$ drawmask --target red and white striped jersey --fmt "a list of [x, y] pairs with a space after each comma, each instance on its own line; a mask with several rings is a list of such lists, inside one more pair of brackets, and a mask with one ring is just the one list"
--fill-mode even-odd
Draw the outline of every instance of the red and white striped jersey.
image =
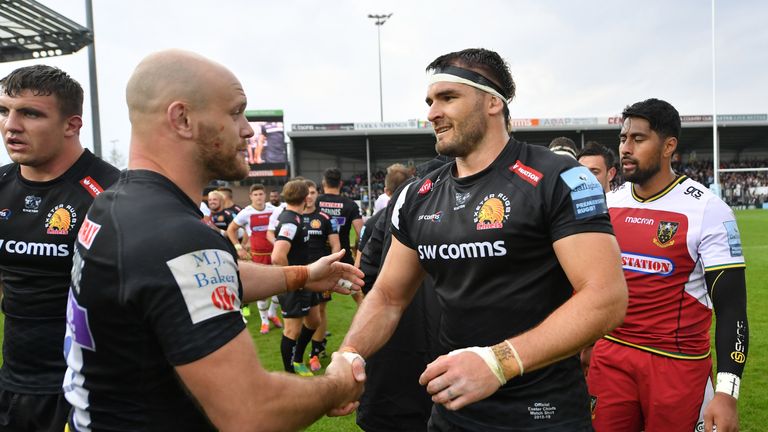
[[627, 183], [607, 195], [610, 216], [621, 249], [622, 263], [629, 291], [629, 303], [624, 323], [605, 338], [669, 357], [692, 359], [708, 357], [710, 350], [709, 332], [712, 318], [712, 303], [707, 291], [704, 275], [706, 271], [745, 266], [739, 234], [734, 215], [730, 208], [704, 186], [684, 176], [680, 176], [657, 195], [644, 199], [635, 195], [632, 183]]

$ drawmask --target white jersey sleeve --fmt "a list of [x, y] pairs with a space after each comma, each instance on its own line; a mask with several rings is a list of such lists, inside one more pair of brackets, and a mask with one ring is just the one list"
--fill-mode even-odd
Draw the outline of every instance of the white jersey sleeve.
[[709, 271], [735, 267], [744, 267], [745, 263], [743, 256], [739, 230], [732, 210], [721, 200], [713, 196], [707, 203], [704, 209], [702, 224], [701, 240], [698, 253], [701, 258], [705, 271]]

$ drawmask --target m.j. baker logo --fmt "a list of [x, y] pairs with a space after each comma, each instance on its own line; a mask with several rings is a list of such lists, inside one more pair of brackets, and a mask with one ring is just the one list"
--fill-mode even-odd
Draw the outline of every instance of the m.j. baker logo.
[[237, 296], [225, 285], [221, 285], [214, 289], [211, 295], [211, 299], [214, 306], [219, 309], [226, 311], [230, 311], [235, 309], [235, 306], [238, 302]]
[[496, 194], [490, 194], [484, 197], [476, 207], [474, 213], [474, 221], [477, 230], [498, 229], [503, 227], [503, 223], [508, 219], [510, 211], [510, 201], [508, 197], [501, 193]]
[[75, 209], [70, 205], [58, 204], [51, 209], [48, 213], [45, 221], [46, 233], [50, 235], [67, 235], [70, 231], [77, 223], [77, 214]]

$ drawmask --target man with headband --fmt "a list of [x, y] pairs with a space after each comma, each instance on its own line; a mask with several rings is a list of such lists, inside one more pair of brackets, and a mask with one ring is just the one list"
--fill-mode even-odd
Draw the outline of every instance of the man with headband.
[[435, 402], [429, 424], [429, 431], [481, 430], [486, 431], [591, 431], [588, 394], [577, 354], [579, 350], [621, 323], [626, 308], [627, 292], [620, 265], [619, 250], [608, 218], [602, 187], [590, 172], [573, 160], [557, 156], [544, 147], [520, 143], [509, 136], [509, 103], [514, 96], [515, 86], [505, 61], [497, 53], [482, 49], [469, 49], [440, 56], [426, 68], [432, 73], [426, 99], [436, 138], [436, 152], [457, 158], [404, 189], [395, 202], [391, 220], [392, 244], [378, 279], [358, 311], [341, 349], [367, 358], [386, 342], [426, 273], [433, 277], [442, 315], [437, 343], [444, 354], [428, 366], [419, 379]]

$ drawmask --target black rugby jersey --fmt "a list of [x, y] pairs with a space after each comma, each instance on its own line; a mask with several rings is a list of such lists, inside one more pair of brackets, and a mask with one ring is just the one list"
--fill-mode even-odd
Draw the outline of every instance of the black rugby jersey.
[[275, 229], [275, 242], [282, 240], [290, 242], [291, 246], [287, 257], [289, 265], [302, 265], [309, 264], [309, 249], [308, 244], [309, 240], [308, 232], [304, 227], [302, 215], [301, 215], [292, 210], [284, 209], [278, 217], [278, 223]]
[[[444, 352], [470, 346], [489, 346], [534, 327], [572, 296], [573, 290], [554, 253], [552, 243], [569, 235], [584, 232], [612, 233], [602, 189], [592, 174], [574, 160], [557, 156], [544, 147], [529, 145], [511, 139], [492, 165], [477, 174], [461, 178], [454, 177], [455, 163], [448, 164], [409, 186], [397, 199], [391, 221], [393, 234], [400, 242], [416, 251], [422, 266], [434, 279], [442, 314], [438, 341]], [[588, 397], [578, 358], [573, 356], [550, 366], [513, 379], [491, 396], [453, 413], [437, 406], [446, 419], [469, 430], [537, 430], [555, 427], [583, 427], [591, 424]]]
[[234, 219], [237, 213], [232, 211], [231, 209], [224, 209], [217, 212], [211, 212], [211, 222], [219, 229], [226, 231], [229, 225]]
[[352, 221], [363, 218], [358, 206], [352, 199], [338, 195], [328, 194], [324, 194], [317, 197], [317, 205], [320, 210], [331, 217], [338, 228], [341, 248], [346, 251], [345, 255], [342, 261], [351, 264], [354, 260], [351, 253], [349, 236], [352, 225]]
[[308, 250], [309, 262], [313, 262], [331, 253], [330, 247], [328, 241], [328, 236], [336, 233], [330, 217], [316, 209], [313, 213], [303, 214], [303, 219], [304, 227], [308, 235]]
[[214, 352], [238, 335], [245, 327], [240, 311], [241, 288], [234, 247], [230, 242], [202, 222], [198, 206], [174, 184], [162, 175], [147, 170], [130, 170], [122, 173], [118, 182], [94, 202], [79, 233], [68, 306], [65, 351], [68, 366], [63, 385], [66, 397], [73, 407], [70, 423], [76, 431], [103, 430], [127, 431], [174, 430], [192, 431], [213, 429], [175, 373], [173, 366], [187, 364]]
[[118, 170], [86, 150], [60, 178], [44, 182], [32, 182], [21, 177], [19, 164], [11, 164], [0, 168], [0, 270], [4, 291], [2, 305], [5, 316], [3, 347], [3, 365], [0, 371], [0, 388], [26, 394], [45, 394], [60, 393], [63, 374], [66, 367], [62, 353], [67, 293], [69, 287], [74, 243], [77, 232], [95, 196], [114, 183], [119, 175]]

